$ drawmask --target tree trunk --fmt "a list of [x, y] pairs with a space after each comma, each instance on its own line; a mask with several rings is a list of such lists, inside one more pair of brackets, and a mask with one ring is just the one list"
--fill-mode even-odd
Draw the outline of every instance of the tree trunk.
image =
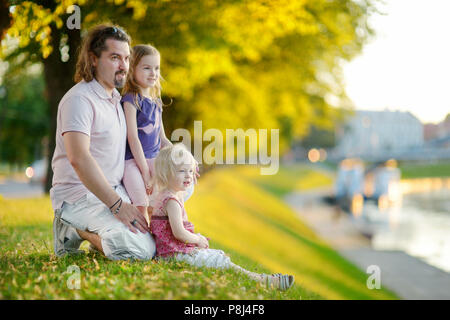
[[10, 4], [9, 1], [0, 1], [0, 40], [2, 40], [6, 33], [6, 32], [11, 25], [12, 23], [12, 17], [9, 11]]
[[[59, 102], [66, 92], [75, 84], [73, 80], [77, 58], [76, 54], [81, 41], [80, 34], [80, 30], [76, 29], [70, 30], [65, 27], [58, 29], [52, 24], [51, 29], [52, 43], [53, 51], [47, 58], [43, 60], [46, 85], [46, 94], [49, 105], [50, 125], [48, 149], [47, 155], [48, 163], [48, 167], [45, 185], [45, 192], [48, 193], [52, 185], [53, 172], [51, 166], [51, 162], [55, 147], [56, 123], [56, 119]], [[68, 36], [67, 44], [69, 47], [69, 59], [65, 62], [62, 61], [60, 46], [61, 40], [65, 34]]]

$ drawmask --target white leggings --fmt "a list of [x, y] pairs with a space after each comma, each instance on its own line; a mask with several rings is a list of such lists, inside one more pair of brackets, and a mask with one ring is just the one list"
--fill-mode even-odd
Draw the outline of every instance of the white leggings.
[[175, 257], [176, 261], [181, 261], [189, 263], [189, 264], [197, 267], [222, 268], [230, 268], [231, 264], [231, 259], [221, 250], [211, 249], [195, 249], [192, 253], [188, 254], [178, 253]]
[[196, 248], [192, 253], [188, 254], [178, 253], [175, 257], [176, 261], [181, 261], [197, 267], [204, 267], [220, 269], [234, 269], [247, 275], [252, 279], [258, 281], [262, 281], [261, 274], [260, 274], [249, 271], [231, 262], [230, 258], [221, 250], [213, 249], [202, 249]]

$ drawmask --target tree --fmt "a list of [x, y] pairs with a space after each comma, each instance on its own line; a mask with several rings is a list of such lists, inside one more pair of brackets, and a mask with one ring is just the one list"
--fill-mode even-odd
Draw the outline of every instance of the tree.
[[22, 57], [22, 62], [39, 61], [43, 64], [50, 109], [50, 150], [54, 148], [55, 119], [58, 102], [62, 96], [73, 84], [71, 77], [74, 68], [75, 52], [80, 42], [80, 29], [69, 30], [65, 24], [69, 16], [67, 9], [74, 4], [81, 8], [81, 26], [83, 31], [102, 21], [110, 21], [125, 27], [132, 37], [134, 44], [151, 42], [161, 53], [165, 96], [173, 99], [173, 104], [163, 113], [167, 133], [178, 127], [192, 129], [194, 119], [202, 120], [205, 128], [217, 128], [223, 131], [227, 128], [279, 128], [281, 135], [281, 151], [289, 146], [290, 142], [307, 134], [310, 126], [330, 127], [340, 113], [339, 109], [329, 105], [327, 97], [345, 98], [342, 82], [341, 62], [356, 56], [373, 33], [367, 22], [367, 17], [376, 10], [372, 0], [305, 0], [301, 1], [281, 0], [236, 0], [232, 1], [184, 0], [147, 1], [143, 0], [116, 0], [94, 1], [43, 0], [39, 1], [10, 1], [10, 5], [14, 5], [6, 38], [17, 38], [19, 43], [13, 50], [4, 50], [1, 56], [9, 61]]
[[301, 146], [307, 149], [314, 148], [331, 148], [335, 146], [335, 136], [334, 131], [319, 129], [313, 125], [308, 135], [304, 137], [301, 141]]
[[6, 93], [4, 99], [0, 117], [0, 156], [2, 160], [11, 163], [16, 163], [21, 165], [28, 164], [37, 156], [42, 156], [43, 152], [43, 140], [48, 132], [48, 120], [47, 111], [48, 107], [47, 102], [42, 96], [45, 84], [42, 76], [38, 73], [25, 76], [21, 73], [14, 75], [8, 75], [8, 80], [3, 87]]

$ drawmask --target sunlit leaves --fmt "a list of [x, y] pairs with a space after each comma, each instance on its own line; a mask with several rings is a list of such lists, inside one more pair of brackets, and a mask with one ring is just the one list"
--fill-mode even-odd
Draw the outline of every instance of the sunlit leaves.
[[363, 1], [349, 0], [338, 1], [320, 0], [242, 0], [236, 1], [190, 0], [169, 1], [127, 0], [82, 1], [56, 0], [55, 8], [49, 9], [30, 2], [18, 2], [14, 12], [14, 22], [8, 33], [11, 37], [19, 37], [22, 49], [32, 41], [38, 42], [41, 57], [46, 58], [52, 50], [49, 44], [51, 35], [49, 25], [53, 22], [62, 32], [64, 15], [72, 4], [80, 5], [82, 14], [82, 28], [86, 30], [97, 23], [110, 20], [123, 26], [132, 36], [133, 44], [150, 43], [156, 46], [161, 53], [161, 71], [164, 78], [162, 94], [175, 99], [174, 110], [165, 127], [174, 130], [176, 125], [193, 126], [192, 118], [202, 119], [206, 127], [227, 128], [277, 128], [281, 130], [282, 145], [288, 146], [290, 142], [307, 134], [311, 124], [330, 129], [338, 117], [335, 107], [345, 105], [341, 64], [358, 54], [372, 32], [367, 23], [368, 14], [373, 10], [372, 0]]
[[[51, 53], [52, 49], [50, 45], [51, 30], [50, 29], [49, 24], [54, 21], [58, 24], [62, 23], [60, 19], [56, 16], [48, 9], [46, 9], [32, 2], [25, 1], [20, 4], [15, 6], [12, 14], [14, 23], [8, 30], [7, 35], [19, 39], [19, 47], [26, 47], [32, 40], [37, 41], [40, 45], [40, 53], [45, 58]], [[6, 41], [2, 41], [2, 52], [5, 48], [6, 45]]]
[[277, 37], [284, 36], [291, 33], [306, 34], [314, 34], [318, 32], [314, 19], [311, 15], [305, 8], [306, 1], [275, 0], [277, 1], [244, 1], [237, 3], [232, 3], [224, 6], [218, 23], [224, 33], [224, 37], [231, 43], [239, 48], [244, 57], [253, 60], [258, 60], [262, 58], [261, 51], [270, 46]]
[[[64, 16], [68, 13], [68, 9], [74, 5], [83, 6], [94, 1], [86, 0], [57, 0], [49, 3], [49, 7], [30, 1], [22, 1], [12, 7], [12, 12], [13, 24], [8, 30], [7, 35], [15, 38], [19, 38], [19, 47], [26, 47], [31, 41], [35, 41], [39, 43], [39, 50], [41, 55], [44, 59], [48, 57], [53, 49], [50, 44], [51, 31], [50, 26], [53, 22], [59, 30], [65, 26]], [[108, 2], [118, 6], [125, 4], [127, 8], [131, 8], [133, 13], [132, 19], [139, 20], [145, 18], [147, 6], [146, 1], [134, 0], [124, 1], [126, 0], [108, 0]], [[82, 13], [87, 15], [87, 20], [91, 21], [96, 17], [95, 13]], [[2, 41], [2, 52], [6, 44]]]

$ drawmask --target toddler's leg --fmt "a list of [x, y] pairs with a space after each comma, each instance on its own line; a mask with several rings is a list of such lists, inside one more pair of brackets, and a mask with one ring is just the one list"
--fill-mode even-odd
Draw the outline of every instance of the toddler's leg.
[[237, 271], [246, 275], [251, 279], [255, 281], [263, 283], [267, 283], [268, 281], [268, 277], [269, 277], [273, 278], [269, 282], [276, 288], [278, 288], [279, 284], [279, 280], [277, 278], [270, 275], [262, 274], [254, 272], [249, 271], [245, 269], [240, 266], [233, 263], [231, 263], [231, 268]]
[[242, 267], [231, 262], [230, 264], [230, 268], [235, 270], [246, 275], [250, 278], [255, 281], [260, 282], [264, 281], [264, 278], [262, 274], [257, 273], [249, 271], [243, 268]]
[[293, 276], [283, 275], [279, 274], [273, 275], [261, 274], [249, 271], [233, 263], [228, 256], [225, 255], [223, 251], [212, 249], [197, 249], [193, 254], [180, 254], [176, 256], [177, 260], [186, 262], [197, 267], [207, 267], [233, 269], [248, 276], [251, 279], [255, 281], [265, 283], [269, 286], [283, 290], [287, 290], [294, 282]]
[[289, 289], [293, 285], [294, 281], [294, 277], [291, 275], [274, 274], [270, 275], [265, 274], [261, 274], [249, 271], [231, 262], [231, 268], [237, 271], [247, 275], [252, 280], [266, 284], [269, 287], [275, 288], [283, 291]]
[[226, 269], [230, 267], [231, 262], [229, 257], [224, 254], [223, 251], [214, 249], [195, 249], [194, 253], [188, 254], [178, 254], [175, 258], [179, 261], [183, 261], [197, 267], [204, 267], [215, 268], [219, 269], [224, 268]]

